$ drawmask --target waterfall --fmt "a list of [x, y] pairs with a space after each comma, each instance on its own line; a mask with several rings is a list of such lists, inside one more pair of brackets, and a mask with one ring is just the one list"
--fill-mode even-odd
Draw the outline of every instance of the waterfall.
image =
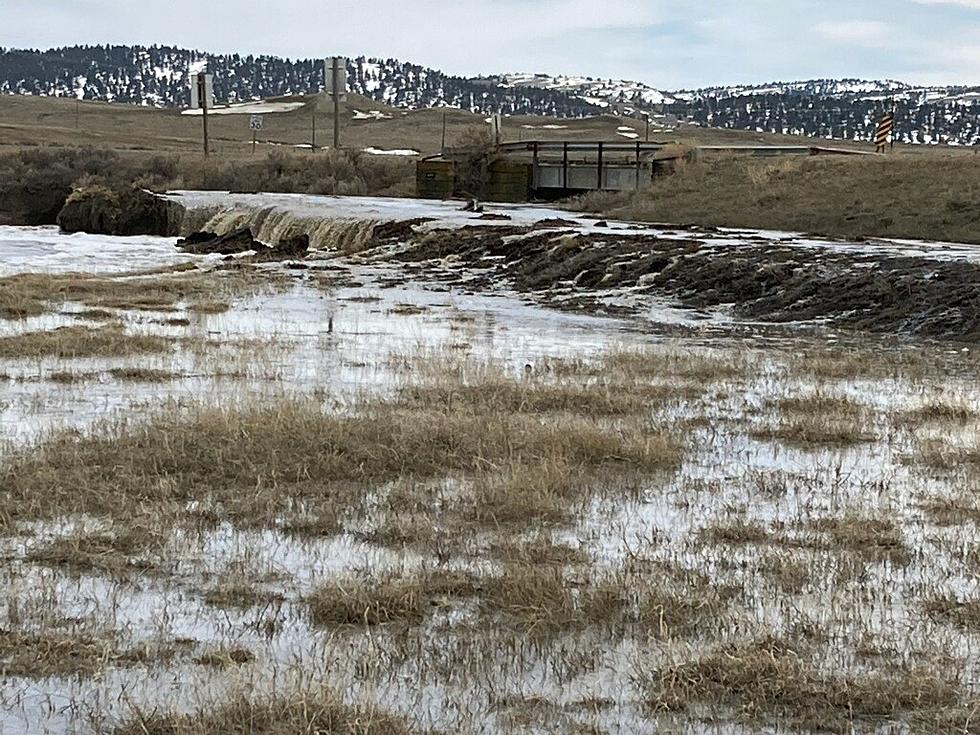
[[184, 212], [180, 230], [184, 236], [196, 231], [207, 231], [222, 235], [248, 227], [259, 241], [274, 246], [285, 240], [304, 234], [309, 236], [312, 249], [337, 250], [347, 253], [357, 252], [365, 248], [371, 240], [376, 226], [385, 222], [379, 218], [340, 216], [326, 213], [322, 216], [316, 216], [307, 212], [297, 213], [276, 205], [249, 204], [233, 201], [226, 204], [209, 203], [201, 206], [195, 206], [193, 201], [183, 202]]

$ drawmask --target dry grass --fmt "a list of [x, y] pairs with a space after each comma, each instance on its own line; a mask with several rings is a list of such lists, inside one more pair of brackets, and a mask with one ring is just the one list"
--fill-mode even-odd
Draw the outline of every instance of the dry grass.
[[93, 675], [121, 657], [113, 641], [86, 634], [76, 634], [49, 632], [35, 634], [0, 629], [0, 670], [5, 676], [41, 679], [53, 676], [77, 677]]
[[858, 553], [869, 560], [878, 561], [886, 560], [898, 565], [907, 565], [911, 560], [911, 552], [905, 541], [900, 527], [893, 521], [886, 519], [872, 518], [855, 515], [847, 515], [840, 518], [822, 518], [811, 524], [814, 529], [827, 534], [835, 547]]
[[968, 469], [974, 469], [980, 466], [980, 442], [975, 441], [966, 445], [953, 445], [946, 441], [935, 439], [928, 439], [921, 442], [919, 454], [921, 460], [927, 467], [937, 470], [948, 471]]
[[104, 532], [82, 533], [56, 539], [48, 543], [33, 548], [26, 557], [26, 561], [36, 564], [69, 570], [74, 573], [120, 575], [149, 572], [157, 569], [161, 562], [159, 554], [164, 541], [159, 532], [148, 528], [122, 526], [112, 531]]
[[300, 733], [320, 735], [409, 735], [412, 731], [404, 722], [373, 709], [348, 705], [335, 695], [326, 691], [312, 692], [307, 691], [290, 694], [277, 694], [261, 699], [253, 698], [247, 694], [236, 695], [191, 714], [177, 713], [149, 713], [135, 712], [132, 717], [113, 731], [115, 735], [227, 735], [234, 733], [257, 735], [296, 735]]
[[255, 655], [247, 649], [239, 647], [229, 648], [222, 647], [207, 651], [195, 659], [195, 663], [199, 665], [218, 668], [223, 668], [233, 666], [242, 666], [246, 664], [251, 663], [255, 660]]
[[967, 601], [960, 601], [951, 596], [942, 597], [938, 596], [926, 600], [922, 606], [926, 614], [934, 620], [951, 625], [972, 633], [980, 632], [980, 601], [973, 600]]
[[353, 575], [333, 580], [316, 588], [307, 600], [313, 625], [325, 627], [346, 626], [373, 626], [389, 624], [419, 625], [438, 606], [474, 595], [478, 588], [474, 578], [464, 573], [436, 570], [423, 570], [410, 574]]
[[265, 589], [252, 582], [229, 580], [221, 583], [205, 592], [204, 599], [207, 604], [217, 608], [245, 610], [256, 607], [266, 607], [279, 604], [285, 601], [284, 595], [279, 592]]
[[[655, 178], [650, 188], [635, 194], [625, 194], [572, 205], [591, 209], [608, 218], [660, 222], [667, 218], [676, 223], [810, 232], [839, 237], [895, 237], [964, 242], [977, 242], [970, 210], [960, 193], [978, 186], [978, 176], [969, 157], [946, 155], [925, 156], [912, 154], [875, 158], [816, 157], [773, 161], [744, 157], [713, 157], [681, 167], [675, 175]], [[917, 191], [915, 207], [906, 206], [906, 191]], [[950, 181], [961, 182], [951, 188]]]
[[781, 399], [777, 404], [780, 415], [779, 424], [755, 428], [751, 433], [754, 438], [765, 440], [777, 440], [795, 447], [806, 448], [824, 446], [846, 446], [870, 442], [875, 439], [875, 433], [869, 429], [870, 418], [869, 412], [863, 405], [845, 397], [816, 393], [811, 395]]
[[118, 380], [133, 382], [158, 383], [168, 382], [180, 378], [179, 374], [170, 371], [157, 369], [133, 366], [133, 367], [114, 368], [109, 371], [110, 376]]
[[171, 348], [170, 340], [157, 336], [133, 334], [118, 326], [109, 326], [94, 328], [79, 326], [70, 326], [47, 331], [30, 332], [0, 338], [0, 357], [11, 359], [37, 359], [47, 357], [66, 359], [99, 357], [106, 358], [168, 352]]
[[117, 310], [156, 311], [174, 311], [181, 305], [189, 302], [189, 308], [200, 313], [220, 313], [227, 310], [227, 304], [215, 298], [216, 293], [234, 295], [251, 293], [260, 288], [277, 287], [280, 279], [257, 274], [248, 269], [220, 270], [202, 273], [191, 264], [106, 276], [99, 276], [83, 273], [63, 274], [22, 274], [0, 277], [0, 318], [20, 318], [39, 315], [60, 309], [65, 303], [81, 304], [88, 308], [69, 313], [76, 318], [100, 321], [114, 318]]
[[911, 668], [894, 672], [857, 675], [834, 675], [825, 673], [812, 663], [810, 652], [799, 644], [774, 638], [725, 646], [696, 660], [666, 666], [650, 675], [647, 683], [648, 703], [654, 711], [687, 712], [698, 704], [717, 714], [733, 709], [738, 718], [746, 722], [774, 726], [781, 724], [803, 729], [850, 734], [855, 726], [880, 727], [899, 719], [910, 717], [936, 716], [958, 703], [961, 693], [958, 685], [922, 668]]
[[612, 428], [574, 417], [552, 422], [521, 414], [411, 410], [379, 400], [353, 415], [325, 414], [314, 400], [284, 400], [272, 406], [232, 410], [201, 408], [180, 413], [164, 413], [140, 425], [106, 425], [92, 435], [55, 434], [29, 450], [18, 452], [0, 464], [0, 517], [11, 519], [80, 512], [111, 517], [126, 516], [134, 502], [172, 504], [206, 500], [222, 502], [229, 516], [244, 522], [274, 524], [278, 514], [289, 510], [289, 500], [299, 497], [344, 502], [351, 499], [353, 484], [484, 471], [506, 465], [567, 465], [575, 471], [604, 468], [654, 472], [677, 468], [684, 448], [667, 430], [638, 423]]

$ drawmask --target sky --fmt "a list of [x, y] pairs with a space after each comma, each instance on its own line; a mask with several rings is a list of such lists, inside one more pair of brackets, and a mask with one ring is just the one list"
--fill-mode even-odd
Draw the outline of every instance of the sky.
[[335, 55], [393, 57], [467, 76], [515, 71], [641, 80], [663, 90], [816, 78], [891, 78], [914, 83], [980, 85], [980, 0], [699, 0], [693, 3], [655, 0], [283, 0], [0, 0], [0, 47], [47, 48], [61, 45], [159, 43], [216, 52], [265, 53], [293, 58]]

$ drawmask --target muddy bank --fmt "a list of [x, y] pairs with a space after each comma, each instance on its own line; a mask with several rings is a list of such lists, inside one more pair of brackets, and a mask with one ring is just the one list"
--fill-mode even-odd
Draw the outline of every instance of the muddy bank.
[[76, 188], [68, 198], [57, 216], [57, 223], [62, 232], [123, 236], [145, 235], [174, 236], [178, 234], [185, 213], [183, 207], [150, 192], [137, 188], [114, 189], [106, 186], [95, 185]]
[[[474, 289], [507, 283], [541, 301], [563, 308], [612, 312], [643, 311], [644, 300], [667, 299], [690, 309], [729, 308], [737, 317], [778, 323], [816, 321], [868, 331], [980, 342], [980, 264], [964, 259], [942, 259], [867, 249], [837, 250], [819, 246], [781, 245], [764, 240], [714, 242], [697, 238], [611, 235], [565, 230], [543, 232], [506, 226], [498, 227], [465, 227], [452, 231], [417, 232], [395, 257], [401, 261], [432, 264], [425, 270]], [[455, 267], [446, 269], [447, 258]]]

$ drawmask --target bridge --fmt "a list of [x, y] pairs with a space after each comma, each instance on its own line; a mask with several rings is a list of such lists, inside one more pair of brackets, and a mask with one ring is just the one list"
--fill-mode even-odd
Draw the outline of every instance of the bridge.
[[[720, 154], [766, 157], [830, 155], [876, 155], [870, 152], [824, 146], [730, 145], [686, 147], [666, 142], [565, 140], [561, 141], [524, 141], [499, 143], [495, 149], [495, 157], [488, 167], [489, 188], [488, 197], [491, 201], [526, 201], [533, 198], [554, 199], [589, 191], [629, 191], [641, 189], [659, 173], [669, 170], [679, 158], [699, 158]], [[418, 177], [419, 196], [431, 198], [451, 197], [455, 163], [450, 155], [428, 157], [419, 162]]]

